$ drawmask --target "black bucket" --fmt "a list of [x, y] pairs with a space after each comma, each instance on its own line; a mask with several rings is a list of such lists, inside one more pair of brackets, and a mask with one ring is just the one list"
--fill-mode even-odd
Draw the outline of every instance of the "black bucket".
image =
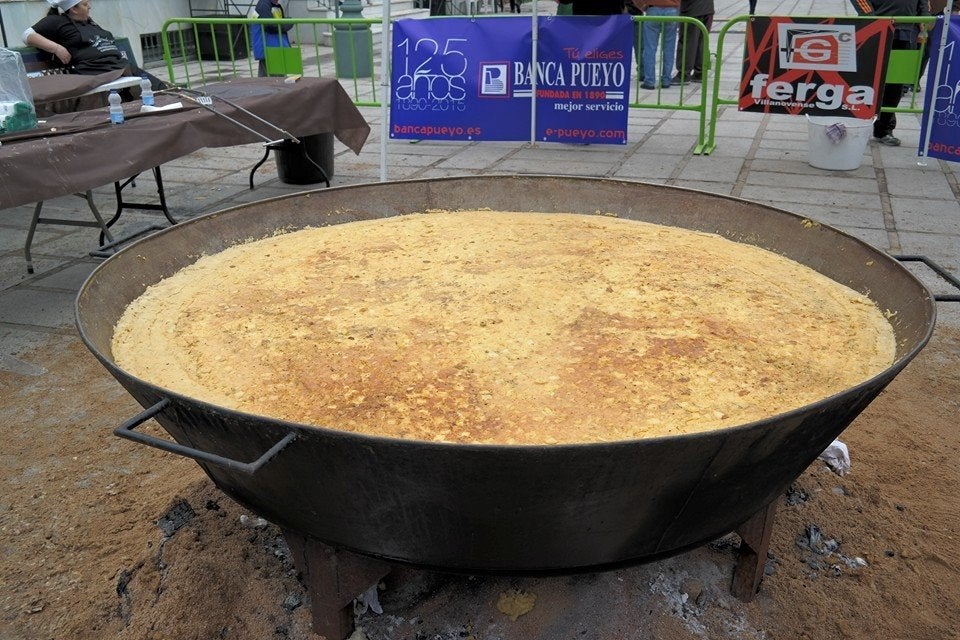
[[[213, 60], [226, 61], [247, 58], [249, 54], [247, 42], [243, 28], [235, 25], [225, 24], [212, 24], [197, 28], [197, 45], [198, 55], [201, 60]], [[230, 14], [219, 14], [211, 17], [227, 18]]]
[[323, 182], [332, 178], [334, 174], [334, 155], [333, 134], [329, 132], [297, 138], [301, 142], [285, 141], [274, 145], [276, 163], [279, 179], [283, 182], [289, 184], [311, 184]]

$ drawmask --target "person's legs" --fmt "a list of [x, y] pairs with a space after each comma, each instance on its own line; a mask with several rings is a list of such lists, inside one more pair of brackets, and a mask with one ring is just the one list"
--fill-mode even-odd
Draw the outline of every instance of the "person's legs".
[[[700, 57], [702, 50], [702, 34], [699, 28], [693, 24], [683, 24], [678, 26], [678, 33], [677, 58], [676, 65], [679, 71], [682, 65], [683, 76], [685, 81], [699, 74], [701, 64]], [[698, 21], [702, 22], [701, 17], [695, 16]]]
[[[668, 22], [663, 24], [663, 50], [661, 70], [661, 85], [668, 88], [671, 84], [671, 78], [673, 71], [676, 50], [677, 34], [677, 22]], [[675, 8], [665, 8], [665, 13], [661, 15], [672, 16], [679, 16], [679, 11]]]
[[[896, 114], [888, 112], [883, 112], [878, 109], [878, 114], [873, 126], [873, 135], [878, 141], [890, 146], [897, 146], [901, 143], [893, 134], [897, 123]], [[903, 94], [903, 84], [886, 84], [882, 94], [880, 106], [885, 107], [896, 108], [899, 104]], [[892, 49], [911, 49], [915, 46], [907, 40], [893, 39]]]
[[[701, 31], [697, 28], [695, 42], [696, 46], [687, 51], [687, 55], [692, 57], [688, 60], [687, 65], [692, 71], [691, 75], [693, 80], [698, 81], [702, 78], [703, 68], [703, 58], [705, 42], [706, 39]], [[709, 34], [712, 27], [713, 13], [701, 16], [697, 16], [697, 20], [702, 24]]]
[[[896, 126], [897, 122], [895, 113], [889, 112], [879, 112], [873, 126], [873, 136], [880, 140], [887, 140], [892, 143], [891, 139]], [[902, 85], [898, 84], [889, 84], [885, 86], [882, 96], [881, 106], [888, 107], [897, 107], [902, 96]]]
[[[658, 22], [645, 22], [642, 27], [642, 49], [643, 71], [644, 82], [642, 86], [645, 88], [655, 88], [658, 75], [656, 67], [656, 56], [660, 38], [662, 24]], [[646, 15], [651, 17], [661, 15], [662, 7], [649, 7], [646, 12]]]
[[[921, 80], [928, 69], [930, 56], [930, 50], [929, 33], [918, 44], [921, 48], [921, 58], [919, 68], [918, 76], [916, 84], [918, 91], [922, 89]], [[906, 93], [908, 89], [912, 91], [912, 87], [904, 84], [904, 93]], [[929, 77], [927, 81], [929, 87]]]
[[634, 29], [634, 52], [635, 62], [637, 70], [638, 80], [642, 82], [645, 78], [642, 60], [642, 48], [641, 27], [641, 23], [634, 19], [633, 23]]
[[170, 86], [168, 82], [159, 78], [151, 73], [140, 67], [134, 67], [128, 66], [123, 74], [142, 77], [145, 76], [150, 80], [152, 89], [156, 91]]
[[677, 71], [676, 75], [672, 79], [673, 82], [686, 82], [692, 68], [691, 61], [687, 52], [687, 46], [691, 37], [694, 35], [695, 27], [688, 23], [682, 23], [678, 25], [678, 32], [675, 63]]

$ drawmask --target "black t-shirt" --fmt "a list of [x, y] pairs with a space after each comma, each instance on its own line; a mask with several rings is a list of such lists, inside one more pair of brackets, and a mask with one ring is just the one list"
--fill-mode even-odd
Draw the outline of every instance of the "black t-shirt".
[[35, 32], [65, 47], [71, 55], [70, 65], [77, 74], [94, 75], [108, 71], [125, 68], [128, 64], [111, 33], [103, 29], [91, 20], [85, 23], [76, 22], [64, 15], [47, 15], [32, 27]]

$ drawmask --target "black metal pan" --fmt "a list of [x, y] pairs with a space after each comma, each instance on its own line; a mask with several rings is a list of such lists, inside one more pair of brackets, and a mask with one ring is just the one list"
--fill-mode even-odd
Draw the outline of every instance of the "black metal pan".
[[[329, 189], [249, 204], [176, 225], [130, 246], [99, 266], [80, 291], [76, 306], [78, 328], [88, 347], [119, 382], [148, 410], [119, 429], [120, 434], [193, 457], [223, 492], [280, 526], [335, 546], [378, 558], [449, 570], [527, 573], [574, 570], [650, 559], [683, 551], [733, 530], [785, 490], [927, 343], [935, 322], [935, 303], [925, 287], [891, 257], [840, 231], [770, 207], [713, 194], [626, 181], [546, 176], [487, 176], [372, 184]], [[198, 259], [245, 239], [272, 235], [275, 230], [398, 215], [433, 208], [485, 208], [500, 210], [595, 213], [612, 211], [621, 216], [710, 232], [779, 252], [865, 294], [890, 313], [897, 340], [896, 360], [887, 370], [860, 385], [800, 409], [728, 429], [690, 435], [598, 444], [551, 446], [491, 446], [402, 441], [278, 421], [216, 407], [139, 380], [116, 366], [111, 355], [112, 328], [124, 310], [145, 288]], [[153, 416], [177, 443], [144, 437], [134, 427]]]

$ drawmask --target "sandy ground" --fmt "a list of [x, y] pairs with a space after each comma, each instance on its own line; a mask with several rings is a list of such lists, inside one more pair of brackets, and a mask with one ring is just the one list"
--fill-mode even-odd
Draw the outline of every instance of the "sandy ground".
[[[552, 578], [464, 577], [398, 568], [379, 585], [384, 614], [357, 613], [358, 638], [428, 640], [685, 638], [960, 639], [960, 590], [954, 588], [960, 566], [960, 429], [960, 331], [939, 326], [931, 343], [841, 437], [851, 449], [853, 469], [843, 478], [818, 461], [799, 477], [780, 503], [764, 581], [756, 601], [746, 605], [729, 595], [735, 535], [664, 561], [602, 573]], [[300, 582], [279, 529], [258, 519], [215, 489], [195, 463], [113, 437], [112, 429], [140, 409], [75, 338], [59, 336], [26, 360], [46, 363], [46, 372], [0, 373], [0, 475], [0, 640], [115, 638], [310, 639], [309, 595]], [[525, 596], [533, 608], [513, 620], [497, 607], [508, 592]]]

